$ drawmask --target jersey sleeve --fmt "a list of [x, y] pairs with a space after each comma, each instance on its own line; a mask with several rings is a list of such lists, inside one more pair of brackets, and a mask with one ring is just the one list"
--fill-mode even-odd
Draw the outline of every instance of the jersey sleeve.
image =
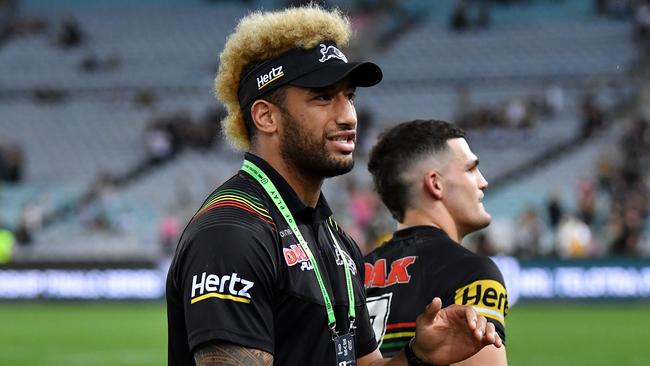
[[272, 250], [273, 235], [271, 230], [260, 225], [252, 225], [244, 219], [240, 225], [233, 223], [206, 225], [188, 238], [187, 251], [179, 272], [179, 282], [183, 300], [188, 339], [191, 350], [195, 351], [197, 346], [205, 342], [215, 340], [223, 341], [272, 353], [274, 349], [273, 307], [274, 287], [277, 275], [277, 263]]
[[455, 265], [463, 269], [464, 277], [455, 287], [454, 292], [454, 304], [469, 305], [473, 307], [478, 314], [485, 316], [488, 321], [494, 324], [496, 330], [505, 344], [506, 336], [505, 327], [508, 308], [507, 292], [502, 274], [494, 262], [487, 257], [476, 256], [466, 257]]

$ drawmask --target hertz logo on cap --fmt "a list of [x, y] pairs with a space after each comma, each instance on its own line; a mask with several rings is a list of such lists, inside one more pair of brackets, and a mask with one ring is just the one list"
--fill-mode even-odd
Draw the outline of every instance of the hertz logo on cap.
[[284, 76], [283, 67], [284, 66], [279, 66], [273, 68], [267, 73], [261, 75], [257, 78], [257, 82], [258, 90], [260, 90], [275, 80], [276, 80], [281, 77]]
[[472, 306], [478, 314], [498, 321], [504, 326], [508, 308], [507, 293], [505, 288], [500, 282], [493, 280], [479, 280], [456, 290], [455, 296], [455, 304], [468, 305]]

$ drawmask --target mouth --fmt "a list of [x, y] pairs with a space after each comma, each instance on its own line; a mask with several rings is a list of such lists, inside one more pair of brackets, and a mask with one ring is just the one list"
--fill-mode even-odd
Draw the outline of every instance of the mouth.
[[327, 139], [334, 147], [336, 149], [343, 153], [348, 154], [353, 152], [355, 147], [356, 135], [356, 131], [352, 130], [350, 131], [342, 131], [331, 134], [327, 136]]

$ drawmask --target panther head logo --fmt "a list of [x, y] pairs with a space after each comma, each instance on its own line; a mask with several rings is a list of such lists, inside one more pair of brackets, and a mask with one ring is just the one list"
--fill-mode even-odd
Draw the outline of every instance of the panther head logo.
[[339, 59], [347, 63], [348, 61], [344, 54], [336, 47], [331, 45], [329, 46], [324, 45], [326, 44], [320, 44], [320, 52], [323, 56], [318, 60], [321, 62], [325, 62], [330, 59], [333, 58]]

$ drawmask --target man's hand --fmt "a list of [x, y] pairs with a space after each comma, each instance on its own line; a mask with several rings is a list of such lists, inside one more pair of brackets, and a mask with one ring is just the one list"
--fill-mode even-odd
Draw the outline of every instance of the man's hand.
[[484, 346], [492, 344], [498, 348], [502, 346], [502, 341], [496, 332], [493, 324], [488, 322], [485, 317], [478, 315], [471, 306], [453, 305], [441, 309], [441, 300], [436, 297], [416, 319], [416, 335], [413, 344], [413, 350], [416, 356], [426, 362], [435, 365], [446, 365], [466, 359], [481, 350]]

